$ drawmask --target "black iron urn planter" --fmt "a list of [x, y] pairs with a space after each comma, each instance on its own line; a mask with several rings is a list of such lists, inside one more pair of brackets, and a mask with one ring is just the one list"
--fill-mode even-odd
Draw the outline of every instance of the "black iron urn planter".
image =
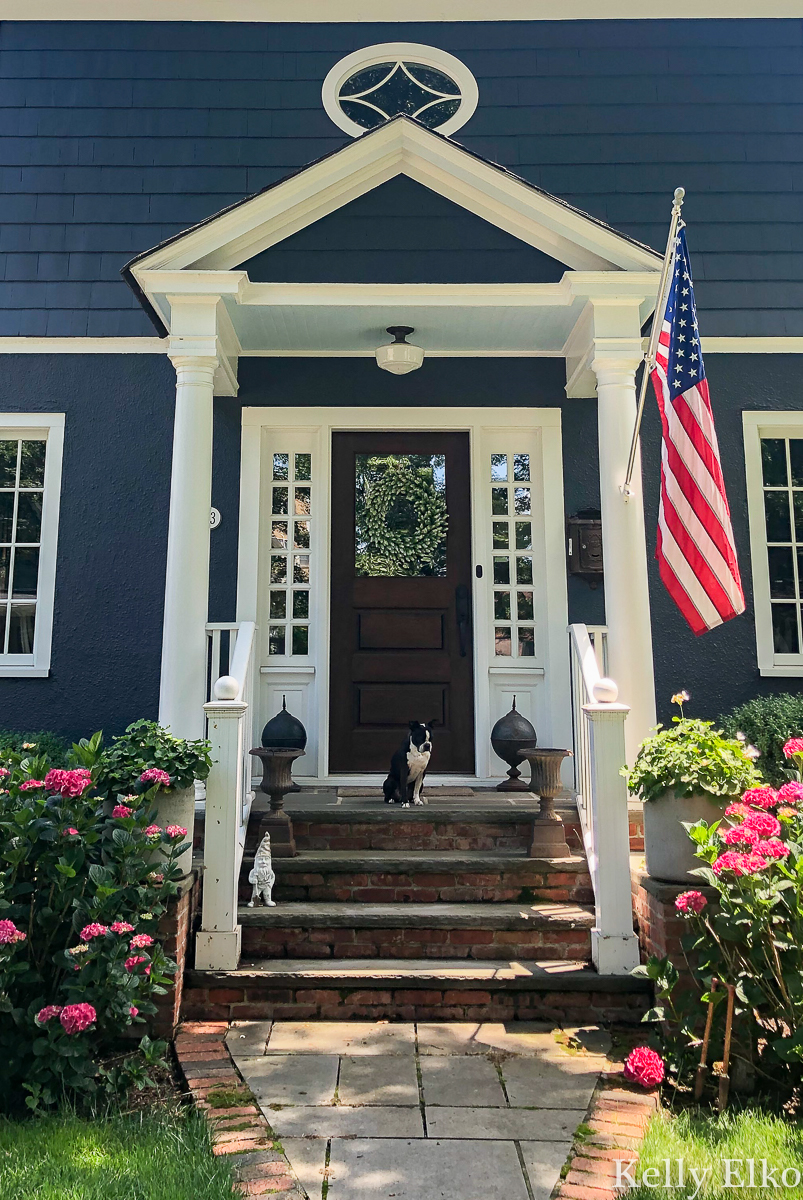
[[[286, 710], [286, 698], [283, 694], [282, 710], [267, 722], [262, 732], [261, 743], [264, 748], [297, 748], [304, 751], [307, 743], [307, 732], [301, 721]], [[300, 792], [301, 788], [295, 781], [291, 781], [291, 785], [286, 791], [295, 793]]]
[[296, 857], [297, 853], [291, 818], [283, 809], [284, 795], [294, 787], [291, 772], [293, 760], [304, 755], [304, 750], [297, 747], [260, 747], [252, 749], [249, 753], [261, 760], [263, 772], [260, 790], [270, 796], [270, 811], [261, 818], [258, 839], [260, 842], [266, 831], [270, 833], [272, 858]]
[[509, 765], [508, 778], [498, 785], [496, 790], [505, 791], [530, 791], [530, 785], [522, 779], [517, 767], [524, 759], [523, 750], [536, 747], [537, 741], [536, 731], [531, 723], [516, 710], [516, 698], [514, 694], [511, 710], [496, 722], [491, 732], [491, 744], [496, 754]]

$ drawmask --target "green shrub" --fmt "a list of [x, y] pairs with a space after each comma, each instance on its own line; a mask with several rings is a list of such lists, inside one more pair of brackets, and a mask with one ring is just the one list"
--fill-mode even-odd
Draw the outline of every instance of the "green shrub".
[[[24, 1098], [30, 1108], [48, 1107], [67, 1097], [77, 1101], [144, 1077], [132, 1060], [111, 1072], [100, 1064], [127, 1028], [157, 1011], [153, 998], [165, 992], [175, 969], [156, 938], [158, 921], [182, 874], [176, 864], [188, 831], [171, 826], [167, 832], [154, 824], [156, 787], [143, 791], [137, 775], [111, 803], [96, 787], [102, 756], [100, 733], [70, 751], [70, 769], [53, 769], [39, 748], [7, 753], [0, 771], [0, 1109], [15, 1110]], [[153, 1058], [153, 1044], [143, 1039], [140, 1046], [143, 1067]]]
[[45, 731], [22, 733], [9, 730], [0, 730], [0, 760], [6, 757], [8, 752], [22, 753], [24, 749], [36, 748], [37, 753], [45, 757], [53, 767], [65, 765], [67, 757], [67, 744], [65, 739], [53, 733]]
[[783, 694], [760, 697], [741, 705], [719, 719], [724, 731], [731, 736], [742, 731], [746, 739], [762, 752], [757, 766], [766, 780], [776, 786], [783, 784], [790, 776], [782, 750], [784, 743], [791, 737], [803, 736], [803, 694]]

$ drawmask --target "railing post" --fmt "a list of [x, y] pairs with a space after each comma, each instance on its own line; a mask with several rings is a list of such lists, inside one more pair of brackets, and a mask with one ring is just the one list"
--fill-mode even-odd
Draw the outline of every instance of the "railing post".
[[626, 762], [624, 728], [629, 706], [620, 703], [584, 704], [583, 710], [589, 723], [592, 802], [590, 806], [593, 831], [593, 847], [596, 860], [595, 895], [595, 926], [592, 930], [592, 958], [597, 971], [602, 974], [627, 974], [639, 964], [638, 940], [634, 931], [630, 878], [628, 802], [627, 785], [620, 771]]
[[248, 704], [237, 700], [216, 699], [204, 705], [207, 721], [213, 766], [206, 783], [206, 801], [202, 914], [202, 926], [196, 937], [196, 968], [203, 970], [232, 970], [238, 967], [241, 945], [241, 928], [237, 921], [238, 907], [239, 844], [241, 824], [240, 802], [243, 786], [243, 726]]

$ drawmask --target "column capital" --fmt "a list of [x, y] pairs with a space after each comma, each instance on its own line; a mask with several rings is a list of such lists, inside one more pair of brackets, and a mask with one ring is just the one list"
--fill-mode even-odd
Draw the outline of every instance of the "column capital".
[[591, 357], [591, 366], [599, 385], [617, 385], [633, 387], [636, 371], [643, 360], [642, 344], [623, 340], [615, 345], [600, 345], [600, 339], [595, 339]]

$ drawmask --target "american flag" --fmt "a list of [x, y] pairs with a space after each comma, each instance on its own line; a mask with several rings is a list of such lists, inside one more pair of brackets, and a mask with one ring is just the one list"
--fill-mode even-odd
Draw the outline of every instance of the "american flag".
[[676, 238], [673, 266], [652, 377], [661, 416], [662, 430], [661, 486], [656, 554], [663, 582], [696, 636], [744, 612], [745, 605], [701, 348], [685, 230], [682, 226]]

